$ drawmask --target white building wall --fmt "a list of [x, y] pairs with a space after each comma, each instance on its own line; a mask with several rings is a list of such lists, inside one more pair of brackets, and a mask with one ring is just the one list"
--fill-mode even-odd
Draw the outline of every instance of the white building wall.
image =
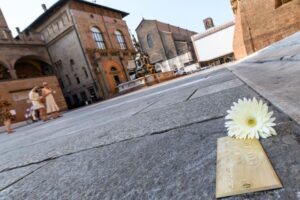
[[186, 62], [187, 63], [192, 62], [193, 60], [192, 56], [190, 52], [183, 54], [172, 59], [170, 59], [161, 63], [162, 67], [162, 72], [174, 71], [176, 69], [180, 69], [184, 67]]
[[193, 36], [192, 37], [193, 42], [194, 46], [197, 56], [199, 62], [203, 62], [211, 60], [228, 54], [233, 53], [233, 42], [235, 26], [233, 22], [230, 26], [224, 26], [227, 28], [222, 28], [222, 26], [214, 28], [203, 33]]

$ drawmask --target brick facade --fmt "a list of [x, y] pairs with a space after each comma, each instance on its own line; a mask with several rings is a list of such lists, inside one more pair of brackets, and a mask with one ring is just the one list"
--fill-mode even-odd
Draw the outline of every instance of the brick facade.
[[[136, 31], [142, 50], [149, 55], [150, 61], [152, 64], [161, 63], [164, 61], [169, 60], [181, 55], [185, 54], [189, 52], [191, 53], [194, 61], [196, 61], [195, 53], [191, 39], [192, 34], [193, 36], [196, 32], [191, 31], [155, 20], [149, 20], [143, 19], [137, 28]], [[149, 44], [149, 39], [154, 45]]]
[[263, 48], [288, 36], [300, 30], [300, 0], [289, 0], [285, 1], [275, 0], [251, 0], [253, 1], [245, 0], [231, 0], [236, 18], [236, 27], [234, 43], [233, 45], [236, 58], [239, 59]]
[[[38, 34], [41, 34], [44, 39], [61, 85], [63, 89], [64, 95], [70, 107], [76, 107], [86, 101], [92, 101], [110, 98], [118, 93], [117, 85], [128, 80], [127, 70], [128, 60], [130, 60], [135, 53], [131, 40], [127, 25], [123, 19], [128, 13], [81, 0], [60, 0], [50, 8], [26, 29]], [[95, 37], [95, 28], [101, 35], [103, 48], [99, 47]], [[120, 41], [117, 38], [116, 32], [120, 33], [124, 40], [123, 49], [120, 45]]]
[[52, 87], [57, 91], [55, 97], [61, 110], [66, 110], [67, 108], [62, 92], [59, 86], [58, 81], [54, 74], [51, 61], [43, 40], [38, 35], [31, 33], [21, 33], [15, 38], [13, 38], [10, 30], [0, 9], [0, 96], [7, 100], [12, 104], [11, 109], [15, 109], [17, 114], [16, 119], [17, 122], [25, 120], [24, 119], [25, 110], [32, 105], [28, 100], [29, 99], [28, 94], [31, 89], [36, 86], [42, 86], [42, 83], [46, 81]]
[[[14, 39], [11, 32], [0, 9], [0, 95], [12, 103], [12, 108], [16, 109], [17, 113], [17, 122], [24, 119], [25, 109], [29, 107], [28, 100], [28, 92], [35, 86], [40, 86], [44, 80], [53, 88], [57, 91], [55, 97], [61, 109], [66, 111], [67, 107], [66, 102], [70, 108], [85, 104], [85, 101], [94, 101], [109, 98], [118, 93], [117, 85], [128, 80], [126, 68], [128, 64], [128, 60], [132, 58], [135, 52], [128, 29], [126, 22], [122, 19], [129, 14], [124, 12], [92, 3], [80, 0], [60, 0], [48, 9]], [[105, 45], [105, 49], [100, 49], [91, 29], [96, 27], [101, 33], [103, 37]], [[120, 43], [120, 37], [125, 41]]]
[[[117, 88], [118, 82], [121, 83], [128, 81], [129, 77], [127, 73], [127, 69], [128, 61], [131, 59], [135, 52], [128, 29], [126, 22], [123, 19], [124, 15], [122, 13], [101, 8], [96, 8], [92, 6], [84, 6], [77, 2], [73, 2], [70, 6], [71, 10], [70, 11], [74, 19], [80, 39], [85, 50], [85, 54], [89, 61], [100, 83], [100, 87], [103, 92], [104, 98], [112, 96], [118, 92]], [[93, 27], [97, 28], [101, 32], [106, 48], [104, 49], [98, 49], [91, 31]], [[125, 40], [126, 49], [120, 49], [120, 45], [116, 36], [116, 31], [121, 32]], [[112, 67], [117, 69], [112, 72]]]

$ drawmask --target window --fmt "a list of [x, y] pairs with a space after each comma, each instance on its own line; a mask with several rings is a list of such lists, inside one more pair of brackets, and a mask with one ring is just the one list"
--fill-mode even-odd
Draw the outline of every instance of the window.
[[78, 94], [74, 94], [73, 96], [72, 94], [74, 104], [76, 105], [74, 105], [75, 107], [79, 106], [79, 102], [80, 104], [79, 99], [77, 95]]
[[90, 78], [89, 77], [88, 73], [85, 67], [82, 67], [84, 73], [86, 78]]
[[120, 31], [115, 31], [115, 33], [117, 41], [118, 42], [121, 49], [127, 49], [127, 47], [124, 36], [123, 35]]
[[117, 68], [113, 66], [112, 68], [111, 66], [111, 72], [113, 73], [117, 73]]
[[118, 75], [115, 75], [114, 78], [115, 83], [117, 86], [121, 84], [121, 81]]
[[72, 102], [70, 98], [71, 97], [66, 96], [68, 97], [65, 97], [66, 102], [69, 108], [71, 108], [72, 104]]
[[94, 27], [91, 29], [93, 36], [93, 37], [96, 43], [98, 48], [101, 49], [106, 49], [106, 45], [105, 44], [104, 39], [101, 32], [100, 31], [100, 30]]
[[149, 48], [153, 48], [154, 44], [153, 46], [153, 42], [152, 35], [150, 34], [147, 35], [147, 40], [148, 46]]
[[292, 0], [275, 0], [275, 9], [281, 6], [286, 3], [290, 2]]
[[97, 98], [95, 90], [92, 86], [91, 88], [88, 88], [90, 95], [90, 97], [93, 102], [97, 100]]
[[71, 81], [70, 77], [67, 75], [65, 75], [65, 76], [67, 80], [69, 85], [73, 84], [71, 82]]
[[65, 87], [63, 82], [62, 79], [60, 79], [58, 80], [62, 89], [66, 88]]
[[74, 71], [74, 67], [75, 63], [73, 59], [70, 59], [70, 66], [72, 71]]
[[77, 82], [77, 84], [81, 84], [79, 83], [81, 82], [78, 76], [75, 77], [75, 78]]
[[86, 96], [86, 92], [82, 91], [84, 92], [81, 92], [80, 94], [82, 101], [87, 101], [88, 99], [87, 94]]

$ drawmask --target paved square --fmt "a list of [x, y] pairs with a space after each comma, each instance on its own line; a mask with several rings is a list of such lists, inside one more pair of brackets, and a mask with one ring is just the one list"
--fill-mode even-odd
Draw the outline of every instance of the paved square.
[[[128, 199], [215, 199], [216, 147], [217, 139], [226, 136], [226, 130], [224, 126], [224, 117], [232, 102], [244, 97], [261, 97], [227, 69], [221, 69], [205, 74], [201, 73], [189, 76], [81, 109], [66, 113], [58, 120], [35, 124], [17, 129], [13, 135], [0, 134], [0, 199], [29, 199]], [[284, 189], [238, 196], [228, 199], [296, 199], [300, 191], [300, 164], [299, 125], [271, 105], [276, 115], [278, 136], [262, 141], [263, 146], [284, 186]]]

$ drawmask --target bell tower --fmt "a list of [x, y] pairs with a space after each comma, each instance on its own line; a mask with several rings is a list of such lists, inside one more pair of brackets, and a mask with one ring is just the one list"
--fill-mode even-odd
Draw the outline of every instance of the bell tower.
[[8, 26], [4, 16], [0, 7], [0, 39], [11, 39], [12, 37], [11, 31], [10, 30]]

